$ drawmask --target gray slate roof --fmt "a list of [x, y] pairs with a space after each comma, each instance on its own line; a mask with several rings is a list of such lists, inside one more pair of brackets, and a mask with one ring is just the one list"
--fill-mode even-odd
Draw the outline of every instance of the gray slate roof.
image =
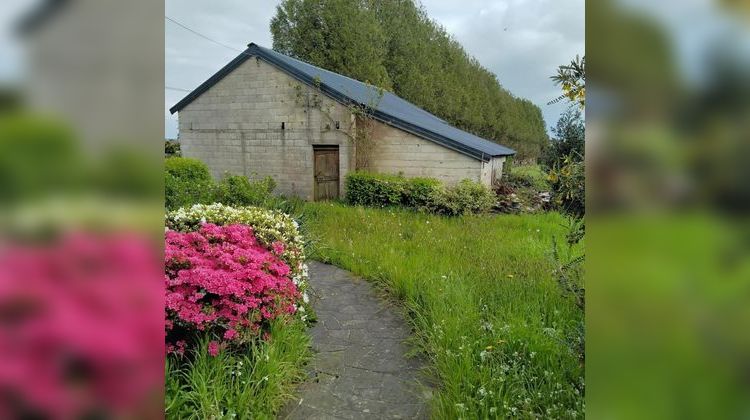
[[254, 56], [262, 59], [279, 68], [298, 80], [312, 86], [318, 86], [323, 93], [342, 103], [364, 105], [372, 107], [373, 118], [474, 158], [488, 161], [491, 157], [515, 155], [514, 150], [474, 135], [452, 126], [438, 117], [408, 102], [389, 92], [380, 92], [376, 87], [318, 67], [251, 43], [245, 51], [170, 109], [171, 114], [179, 111], [248, 59]]

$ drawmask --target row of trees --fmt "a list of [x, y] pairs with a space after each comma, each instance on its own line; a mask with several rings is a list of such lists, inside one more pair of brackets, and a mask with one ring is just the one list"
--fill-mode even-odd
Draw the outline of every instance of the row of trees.
[[439, 116], [457, 127], [516, 149], [518, 159], [537, 158], [548, 139], [541, 110], [531, 102], [514, 96], [500, 84], [494, 74], [484, 68], [472, 57], [438, 24], [430, 19], [422, 8], [410, 0], [283, 0], [271, 22], [274, 49], [327, 69], [383, 88]]

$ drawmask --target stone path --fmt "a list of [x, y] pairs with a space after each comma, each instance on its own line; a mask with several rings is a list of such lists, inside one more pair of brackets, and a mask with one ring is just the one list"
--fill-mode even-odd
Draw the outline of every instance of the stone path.
[[297, 397], [283, 409], [280, 418], [291, 419], [426, 418], [426, 399], [430, 396], [429, 388], [419, 384], [421, 363], [413, 358], [406, 358], [407, 345], [402, 342], [409, 336], [409, 329], [397, 310], [392, 305], [377, 297], [370, 284], [335, 266], [312, 262], [310, 268], [311, 301], [319, 320], [311, 330], [313, 345], [316, 355], [309, 367], [309, 379], [298, 388]]

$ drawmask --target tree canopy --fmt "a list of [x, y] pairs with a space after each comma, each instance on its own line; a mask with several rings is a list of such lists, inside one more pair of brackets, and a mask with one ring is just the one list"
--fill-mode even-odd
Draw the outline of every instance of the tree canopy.
[[515, 148], [520, 159], [538, 157], [541, 149], [548, 139], [541, 110], [528, 100], [516, 97], [501, 85], [494, 74], [486, 69], [474, 58], [437, 23], [430, 19], [422, 7], [415, 4], [413, 0], [283, 0], [271, 22], [274, 49], [318, 66], [388, 90], [438, 116], [458, 127], [479, 136]]

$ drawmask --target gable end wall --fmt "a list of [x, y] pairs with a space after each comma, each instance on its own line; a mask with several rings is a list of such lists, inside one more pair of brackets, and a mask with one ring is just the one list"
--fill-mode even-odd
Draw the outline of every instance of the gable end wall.
[[[340, 195], [344, 195], [344, 180], [347, 173], [354, 168], [354, 148], [344, 130], [350, 130], [352, 117], [348, 109], [299, 82], [267, 62], [253, 56], [179, 111], [179, 139], [184, 156], [196, 158], [207, 164], [214, 178], [219, 179], [226, 173], [254, 177], [272, 176], [278, 184], [276, 192], [312, 200], [314, 188], [313, 145], [329, 144], [339, 146]], [[372, 137], [376, 144], [370, 160], [371, 170], [384, 173], [402, 173], [408, 177], [434, 177], [451, 185], [465, 178], [490, 184], [492, 162], [484, 163], [394, 127], [376, 121]], [[301, 104], [307, 100], [315, 101], [316, 96], [327, 111], [325, 115], [317, 107], [307, 108]], [[340, 122], [340, 129], [336, 130], [331, 118]]]

